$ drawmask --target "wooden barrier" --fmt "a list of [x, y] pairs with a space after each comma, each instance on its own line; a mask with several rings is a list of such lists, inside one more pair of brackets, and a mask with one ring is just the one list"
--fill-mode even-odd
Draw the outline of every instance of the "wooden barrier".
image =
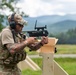
[[[50, 38], [48, 39], [49, 41], [50, 42], [42, 47], [40, 47], [42, 48], [38, 50], [40, 51], [38, 51], [40, 56], [42, 56], [43, 60], [42, 58], [42, 75], [68, 75], [68, 73], [57, 63], [54, 59], [54, 54], [55, 46], [58, 40], [59, 39], [54, 38]], [[31, 60], [32, 59], [27, 56], [27, 58], [23, 61], [18, 64], [18, 66], [21, 70], [25, 70], [25, 69], [29, 68], [33, 70], [41, 70], [39, 66], [34, 62]]]
[[18, 67], [22, 70], [29, 69], [37, 71], [35, 70], [41, 70], [41, 69], [32, 59], [28, 57], [28, 54], [25, 60], [20, 62], [18, 65]]
[[40, 53], [39, 55], [43, 57], [43, 58], [42, 62], [43, 60], [42, 68], [42, 75], [68, 75], [68, 73], [67, 73], [59, 66], [57, 62], [54, 61], [54, 51], [55, 53], [54, 49], [55, 51], [55, 46], [58, 40], [59, 39], [53, 38], [49, 38], [49, 43], [45, 45], [42, 47], [41, 46]]

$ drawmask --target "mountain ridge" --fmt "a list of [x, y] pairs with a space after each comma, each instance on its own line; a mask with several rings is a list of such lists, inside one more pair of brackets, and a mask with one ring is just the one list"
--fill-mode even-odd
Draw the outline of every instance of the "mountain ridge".
[[30, 30], [28, 31], [33, 30], [34, 30], [35, 22], [37, 19], [37, 25], [38, 27], [47, 25], [47, 29], [49, 32], [49, 33], [53, 32], [51, 33], [58, 33], [68, 31], [68, 30], [76, 27], [76, 15], [66, 15], [62, 16], [58, 15], [47, 15], [43, 16], [35, 17], [31, 17], [23, 18], [28, 21], [28, 26], [25, 26], [24, 29], [26, 31]]

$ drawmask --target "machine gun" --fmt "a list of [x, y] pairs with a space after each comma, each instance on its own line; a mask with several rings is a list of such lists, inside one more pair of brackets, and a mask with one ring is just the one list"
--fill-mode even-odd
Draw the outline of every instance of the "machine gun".
[[[37, 24], [37, 19], [35, 23], [35, 27], [34, 29], [36, 30], [30, 31], [26, 31], [29, 35], [29, 37], [39, 37], [44, 36], [48, 36], [48, 34], [49, 34], [47, 30], [47, 26], [46, 25], [43, 27], [38, 27], [36, 26]], [[56, 46], [55, 48], [55, 54], [57, 51]], [[30, 49], [30, 51], [31, 51], [31, 50]]]
[[35, 23], [35, 27], [34, 29], [36, 30], [30, 31], [26, 31], [29, 35], [31, 37], [39, 37], [44, 36], [48, 36], [47, 26], [46, 25], [43, 27], [38, 27], [36, 26], [37, 24], [37, 19]]

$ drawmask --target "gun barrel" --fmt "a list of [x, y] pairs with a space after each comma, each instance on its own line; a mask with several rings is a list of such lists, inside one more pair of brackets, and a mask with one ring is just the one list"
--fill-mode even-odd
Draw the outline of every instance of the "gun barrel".
[[48, 31], [46, 30], [44, 31], [30, 31], [26, 32], [28, 33], [30, 37], [35, 37], [44, 36], [48, 36]]

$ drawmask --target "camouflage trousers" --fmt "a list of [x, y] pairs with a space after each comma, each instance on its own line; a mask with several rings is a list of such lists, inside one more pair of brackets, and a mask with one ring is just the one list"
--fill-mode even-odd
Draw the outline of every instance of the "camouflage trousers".
[[21, 71], [20, 70], [17, 66], [11, 67], [6, 66], [4, 65], [0, 65], [0, 75], [21, 75]]

